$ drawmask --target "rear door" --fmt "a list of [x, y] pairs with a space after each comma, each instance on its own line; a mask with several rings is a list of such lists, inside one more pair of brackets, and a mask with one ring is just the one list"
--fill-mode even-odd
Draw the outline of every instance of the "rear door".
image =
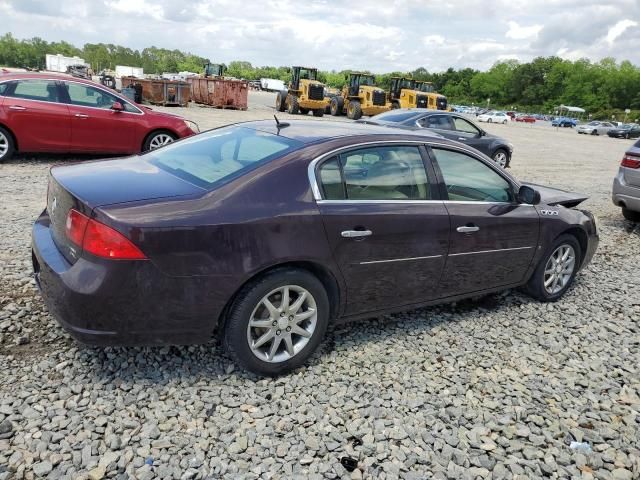
[[456, 116], [452, 116], [451, 119], [455, 130], [453, 139], [463, 143], [491, 157], [491, 152], [489, 148], [490, 142], [482, 135], [482, 131], [471, 122], [461, 117]]
[[60, 92], [58, 82], [54, 80], [40, 79], [29, 79], [27, 80], [17, 80], [11, 83], [5, 92], [6, 97], [2, 107], [3, 119], [16, 136], [19, 150], [27, 152], [65, 152], [69, 150], [71, 127], [68, 107], [60, 101]]
[[346, 314], [352, 315], [427, 301], [438, 297], [438, 286], [449, 246], [449, 216], [442, 201], [433, 199], [435, 177], [433, 173], [428, 176], [425, 167], [426, 150], [417, 145], [376, 145], [345, 151], [318, 164], [315, 170], [321, 196], [317, 203], [322, 216], [330, 247], [347, 285]]
[[[80, 82], [64, 81], [64, 91], [71, 118], [71, 144], [74, 151], [89, 153], [136, 153], [140, 152], [142, 145], [135, 144], [136, 132], [143, 114], [124, 111], [116, 111], [111, 108], [115, 102], [122, 102], [119, 98], [104, 90]], [[132, 108], [126, 101], [123, 106]]]
[[434, 147], [430, 150], [435, 160], [434, 166], [441, 182], [445, 204], [451, 219], [451, 234], [450, 249], [441, 284], [443, 296], [452, 296], [516, 284], [524, 279], [538, 245], [539, 227], [539, 216], [534, 206], [515, 203], [514, 185], [497, 169], [468, 152], [450, 147]]
[[457, 134], [450, 116], [439, 114], [437, 115], [428, 115], [418, 120], [417, 123], [420, 127], [435, 131], [446, 138], [453, 140], [457, 140]]

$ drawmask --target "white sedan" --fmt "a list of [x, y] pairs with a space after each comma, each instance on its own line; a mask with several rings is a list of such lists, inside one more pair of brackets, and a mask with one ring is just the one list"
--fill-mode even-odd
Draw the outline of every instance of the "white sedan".
[[596, 135], [607, 134], [610, 129], [618, 128], [611, 123], [607, 122], [593, 121], [586, 124], [580, 125], [578, 126], [577, 131], [578, 134], [585, 134]]
[[494, 123], [498, 123], [505, 124], [512, 120], [506, 113], [502, 112], [488, 112], [478, 116], [477, 119], [480, 122]]

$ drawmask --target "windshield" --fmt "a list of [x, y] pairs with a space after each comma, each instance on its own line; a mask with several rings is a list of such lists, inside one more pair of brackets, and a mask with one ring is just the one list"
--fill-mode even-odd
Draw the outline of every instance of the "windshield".
[[360, 79], [360, 85], [365, 86], [374, 86], [375, 84], [375, 80], [373, 76], [365, 76], [363, 75]]
[[300, 79], [316, 80], [316, 70], [314, 69], [309, 69], [301, 68], [300, 71]]
[[428, 82], [423, 82], [418, 84], [418, 89], [419, 91], [429, 93], [434, 92], [434, 88], [432, 84]]
[[148, 153], [144, 157], [152, 164], [189, 182], [204, 188], [211, 189], [217, 184], [230, 180], [290, 151], [302, 146], [301, 142], [244, 127], [231, 126], [210, 131]]

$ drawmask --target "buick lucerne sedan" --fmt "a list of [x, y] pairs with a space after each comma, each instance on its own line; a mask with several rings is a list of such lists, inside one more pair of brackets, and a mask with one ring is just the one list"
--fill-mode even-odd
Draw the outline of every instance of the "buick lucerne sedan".
[[10, 73], [0, 75], [0, 162], [10, 159], [15, 152], [30, 153], [133, 154], [153, 149], [171, 143], [177, 139], [192, 135], [198, 131], [197, 125], [178, 116], [154, 111], [148, 107], [136, 104], [112, 90], [91, 81], [62, 74], [42, 73]]
[[101, 345], [180, 344], [203, 343], [217, 335], [234, 361], [257, 374], [276, 375], [301, 366], [319, 345], [330, 322], [353, 319], [475, 296], [520, 286], [540, 301], [555, 301], [569, 289], [578, 271], [592, 259], [598, 243], [595, 221], [589, 212], [574, 209], [585, 197], [545, 187], [522, 184], [475, 149], [437, 136], [370, 125], [308, 121], [258, 121], [223, 127], [132, 158], [55, 167], [50, 170], [47, 206], [33, 226], [33, 265], [36, 279], [50, 311], [71, 335], [83, 343]]

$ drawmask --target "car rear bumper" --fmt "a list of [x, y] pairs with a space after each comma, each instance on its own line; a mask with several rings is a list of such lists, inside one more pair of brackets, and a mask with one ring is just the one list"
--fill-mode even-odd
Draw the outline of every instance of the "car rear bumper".
[[199, 298], [198, 292], [212, 285], [202, 285], [202, 277], [170, 277], [164, 274], [150, 261], [123, 261], [81, 258], [72, 265], [64, 258], [54, 242], [50, 232], [50, 220], [46, 209], [35, 222], [32, 232], [32, 259], [36, 283], [50, 312], [67, 332], [79, 342], [91, 345], [149, 345], [206, 343], [210, 339], [222, 307], [211, 303], [205, 298]]
[[640, 187], [637, 187], [629, 185], [625, 182], [623, 169], [621, 167], [613, 181], [612, 194], [612, 201], [617, 206], [623, 206], [630, 210], [640, 212]]

